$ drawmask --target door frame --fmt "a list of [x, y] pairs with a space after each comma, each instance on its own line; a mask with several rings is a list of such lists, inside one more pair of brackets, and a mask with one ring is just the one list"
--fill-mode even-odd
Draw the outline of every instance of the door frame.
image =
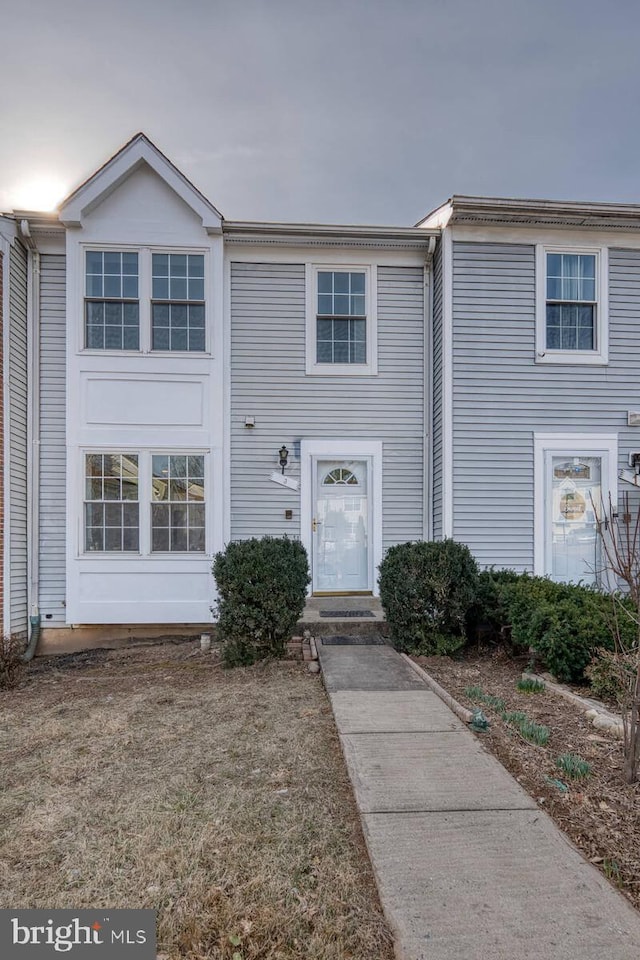
[[547, 533], [548, 503], [547, 480], [547, 463], [549, 453], [569, 457], [596, 456], [601, 457], [601, 487], [606, 506], [610, 494], [613, 508], [617, 507], [618, 490], [618, 434], [592, 434], [534, 433], [534, 574], [541, 576], [550, 575], [550, 543]]
[[315, 466], [318, 460], [368, 460], [370, 465], [368, 472], [369, 545], [368, 554], [368, 589], [374, 596], [378, 596], [376, 572], [382, 560], [382, 465], [383, 445], [381, 440], [352, 440], [310, 439], [301, 441], [301, 527], [300, 540], [307, 551], [312, 579], [308, 589], [308, 594], [313, 595], [314, 556], [312, 524], [315, 507], [313, 494]]

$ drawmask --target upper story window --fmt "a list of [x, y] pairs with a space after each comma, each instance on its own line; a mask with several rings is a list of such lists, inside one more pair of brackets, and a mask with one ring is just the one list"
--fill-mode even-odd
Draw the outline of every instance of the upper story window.
[[376, 300], [374, 290], [375, 267], [366, 266], [309, 266], [307, 272], [307, 373], [333, 375], [376, 374]]
[[607, 250], [560, 249], [539, 247], [537, 255], [538, 283], [537, 328], [537, 361], [556, 363], [606, 363], [608, 358], [607, 291]]
[[204, 256], [200, 254], [169, 254], [153, 253], [152, 258], [152, 298], [151, 317], [153, 350], [188, 351], [205, 351]]
[[317, 340], [317, 363], [340, 363], [361, 364], [366, 363], [366, 335], [365, 276], [364, 272], [318, 271]]
[[85, 250], [85, 318], [84, 349], [110, 351], [205, 352], [207, 348], [206, 316], [205, 309], [206, 258], [204, 253], [154, 251], [145, 246], [132, 251], [102, 250]]
[[138, 256], [137, 252], [86, 251], [85, 290], [85, 346], [90, 349], [139, 350], [139, 283]]

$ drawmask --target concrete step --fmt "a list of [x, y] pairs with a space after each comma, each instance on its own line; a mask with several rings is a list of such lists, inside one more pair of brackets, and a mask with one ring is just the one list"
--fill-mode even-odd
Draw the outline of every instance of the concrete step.
[[[334, 596], [315, 597], [308, 599], [297, 628], [301, 632], [307, 628], [314, 636], [347, 635], [386, 635], [387, 631], [383, 610], [379, 599], [371, 596], [350, 596], [346, 597]], [[360, 611], [367, 614], [362, 616], [353, 615]], [[326, 616], [331, 613], [335, 616]]]

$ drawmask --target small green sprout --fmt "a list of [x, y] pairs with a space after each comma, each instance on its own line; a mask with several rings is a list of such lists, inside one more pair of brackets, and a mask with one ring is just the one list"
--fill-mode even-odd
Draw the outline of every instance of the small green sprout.
[[570, 779], [583, 779], [589, 776], [591, 771], [591, 765], [579, 756], [571, 753], [567, 753], [559, 756], [556, 760], [556, 766], [564, 772]]
[[524, 693], [539, 693], [544, 691], [546, 687], [544, 681], [529, 677], [524, 677], [517, 682], [517, 690]]

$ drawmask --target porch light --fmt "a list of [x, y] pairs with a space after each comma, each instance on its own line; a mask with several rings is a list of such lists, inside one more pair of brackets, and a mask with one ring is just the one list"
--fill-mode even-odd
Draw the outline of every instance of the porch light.
[[283, 444], [279, 451], [279, 463], [282, 469], [282, 474], [284, 475], [285, 468], [287, 465], [289, 452], [286, 446]]

